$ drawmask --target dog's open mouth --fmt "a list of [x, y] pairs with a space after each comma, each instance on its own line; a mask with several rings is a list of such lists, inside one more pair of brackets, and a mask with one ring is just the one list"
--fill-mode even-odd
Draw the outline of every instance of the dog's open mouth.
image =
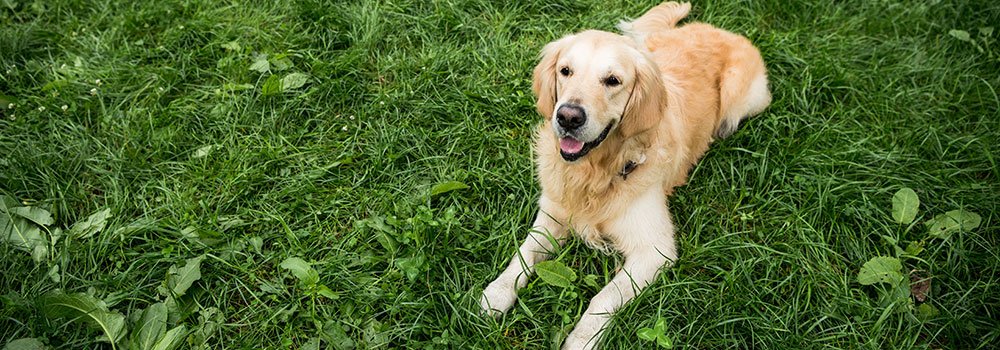
[[559, 141], [560, 153], [564, 160], [572, 162], [584, 156], [599, 145], [607, 137], [613, 126], [614, 122], [608, 124], [599, 136], [594, 140], [586, 143], [569, 136], [562, 137]]

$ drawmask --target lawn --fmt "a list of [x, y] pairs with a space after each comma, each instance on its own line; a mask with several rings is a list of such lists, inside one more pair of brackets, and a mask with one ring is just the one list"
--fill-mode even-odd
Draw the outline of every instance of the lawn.
[[[539, 349], [557, 346], [599, 288], [611, 278], [622, 257], [603, 255], [573, 240], [555, 257], [578, 275], [568, 288], [533, 279], [510, 314], [497, 320], [480, 317], [475, 303], [482, 288], [502, 270], [529, 228], [539, 191], [533, 173], [530, 136], [540, 119], [534, 109], [529, 77], [542, 45], [567, 33], [592, 28], [611, 30], [620, 19], [637, 16], [658, 2], [577, 0], [215, 1], [5, 1], [0, 9], [0, 345], [65, 349], [228, 348], [314, 348]], [[704, 21], [749, 37], [761, 49], [770, 73], [774, 104], [714, 146], [669, 202], [677, 226], [680, 260], [614, 317], [603, 343], [607, 349], [658, 348], [636, 332], [664, 321], [658, 331], [676, 347], [707, 349], [995, 349], [1000, 340], [1000, 11], [997, 1], [713, 1], [695, 1], [691, 20]]]

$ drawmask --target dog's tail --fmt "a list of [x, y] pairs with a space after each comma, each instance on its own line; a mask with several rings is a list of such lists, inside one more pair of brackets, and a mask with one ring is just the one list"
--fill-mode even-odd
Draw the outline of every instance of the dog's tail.
[[642, 16], [630, 22], [623, 21], [619, 23], [618, 27], [625, 35], [630, 37], [640, 43], [644, 42], [647, 35], [655, 32], [667, 30], [674, 28], [678, 22], [687, 16], [692, 6], [688, 3], [680, 3], [672, 1], [667, 1], [649, 10]]

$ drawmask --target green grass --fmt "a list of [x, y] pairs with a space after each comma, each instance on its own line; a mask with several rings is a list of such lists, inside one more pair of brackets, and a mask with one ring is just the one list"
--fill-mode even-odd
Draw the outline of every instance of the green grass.
[[[657, 2], [536, 0], [370, 1], [24, 1], [0, 2], [0, 98], [17, 100], [13, 110], [0, 105], [0, 193], [54, 213], [53, 228], [67, 228], [106, 207], [113, 213], [105, 229], [92, 237], [60, 239], [49, 260], [38, 263], [11, 243], [0, 243], [0, 343], [33, 336], [56, 348], [111, 348], [94, 329], [66, 319], [44, 317], [38, 297], [53, 290], [91, 293], [115, 311], [131, 316], [165, 298], [157, 292], [170, 267], [204, 254], [200, 278], [172, 310], [168, 326], [185, 325], [192, 332], [184, 348], [299, 348], [318, 336], [325, 346], [350, 340], [357, 348], [536, 349], [557, 345], [598, 289], [578, 279], [571, 292], [533, 280], [509, 315], [497, 321], [478, 317], [474, 302], [482, 288], [498, 274], [528, 230], [538, 194], [530, 152], [531, 133], [538, 120], [530, 91], [530, 72], [542, 45], [565, 34], [587, 28], [612, 29], [619, 19], [639, 14]], [[947, 34], [954, 28], [979, 37], [979, 28], [1000, 23], [1000, 5], [994, 1], [821, 1], [809, 2], [768, 1], [695, 1], [692, 17], [745, 35], [760, 47], [770, 72], [774, 103], [761, 115], [746, 122], [734, 136], [716, 143], [669, 203], [678, 229], [680, 260], [616, 316], [604, 340], [608, 349], [654, 348], [635, 334], [663, 317], [675, 345], [693, 348], [794, 349], [991, 348], [1000, 342], [1000, 166], [1000, 48], [995, 31], [982, 51]], [[923, 320], [880, 303], [881, 286], [860, 286], [855, 275], [869, 258], [896, 254], [884, 235], [905, 243], [925, 237], [925, 220], [959, 207], [982, 215], [980, 228], [934, 241], [916, 258], [904, 259], [904, 270], [921, 269], [933, 278], [928, 302], [941, 314]], [[572, 242], [560, 260], [603, 285], [619, 261]], [[260, 53], [272, 58], [273, 74], [306, 73], [310, 80], [300, 89], [264, 96], [268, 74], [248, 69]], [[290, 256], [306, 259], [337, 298], [312, 297], [280, 263]], [[916, 225], [892, 223], [890, 197], [903, 186], [915, 189], [922, 202]], [[470, 188], [428, 197], [432, 185], [459, 180]], [[411, 279], [398, 263], [424, 257]], [[59, 266], [59, 282], [47, 276], [52, 266]]]

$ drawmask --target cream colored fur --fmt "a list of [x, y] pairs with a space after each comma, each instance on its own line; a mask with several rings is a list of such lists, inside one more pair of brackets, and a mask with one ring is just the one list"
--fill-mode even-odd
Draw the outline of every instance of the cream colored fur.
[[[593, 247], [616, 249], [626, 257], [622, 270], [592, 299], [590, 305], [564, 343], [563, 349], [594, 349], [611, 315], [657, 277], [659, 269], [677, 260], [673, 226], [665, 198], [686, 181], [687, 174], [715, 138], [731, 134], [742, 119], [759, 113], [771, 103], [765, 67], [758, 50], [745, 38], [700, 22], [675, 27], [691, 10], [688, 3], [665, 2], [637, 19], [620, 25], [626, 36], [594, 30], [570, 35], [546, 45], [532, 77], [538, 112], [545, 118], [537, 132], [535, 150], [542, 194], [539, 200], [539, 212], [531, 231], [506, 269], [484, 291], [479, 303], [484, 311], [496, 315], [504, 314], [515, 303], [517, 289], [525, 286], [535, 264], [548, 258], [555, 242], [562, 244], [571, 232]], [[584, 141], [592, 141], [604, 128], [611, 128], [606, 138], [584, 156], [571, 162], [560, 157], [559, 128], [553, 121], [557, 108], [569, 102], [586, 110], [587, 123], [579, 129]], [[628, 162], [640, 164], [626, 176], [620, 175]], [[601, 83], [611, 76], [621, 80], [619, 85]]]

